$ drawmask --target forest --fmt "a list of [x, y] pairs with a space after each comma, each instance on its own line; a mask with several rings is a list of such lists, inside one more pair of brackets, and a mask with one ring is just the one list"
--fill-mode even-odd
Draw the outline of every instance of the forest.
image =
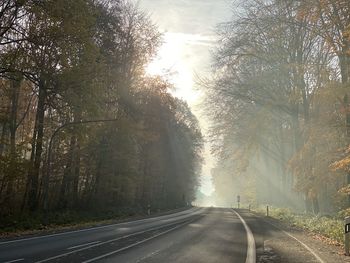
[[268, 204], [318, 214], [349, 213], [350, 201], [350, 144], [350, 0], [310, 0], [306, 1], [292, 0], [250, 0], [248, 1], [235, 1], [236, 6], [231, 21], [218, 25], [219, 44], [213, 55], [213, 77], [201, 80], [207, 95], [205, 105], [211, 121], [210, 137], [218, 163], [212, 170], [213, 180], [216, 190], [217, 204], [226, 205], [236, 204], [236, 195], [241, 194], [244, 204]]
[[201, 170], [203, 138], [196, 118], [186, 103], [172, 95], [173, 84], [159, 76], [147, 76], [145, 68], [155, 55], [162, 42], [162, 35], [150, 18], [131, 3], [120, 0], [1, 0], [0, 6], [0, 220], [2, 228], [13, 226], [31, 218], [28, 227], [35, 223], [46, 224], [69, 221], [81, 216], [100, 216], [105, 219], [111, 216], [142, 214], [150, 209], [152, 213], [187, 206], [194, 200], [199, 182], [198, 177]]

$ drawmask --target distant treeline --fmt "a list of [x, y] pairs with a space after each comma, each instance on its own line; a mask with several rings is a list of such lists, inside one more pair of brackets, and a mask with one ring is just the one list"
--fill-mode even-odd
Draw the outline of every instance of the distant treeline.
[[213, 172], [218, 198], [222, 202], [234, 202], [235, 194], [241, 193], [245, 202], [274, 204], [282, 206], [289, 206], [316, 213], [326, 213], [337, 212], [350, 207], [350, 158], [349, 154], [350, 130], [350, 0], [274, 0], [270, 1], [256, 0], [246, 1], [234, 1], [234, 13], [232, 21], [219, 25], [220, 44], [214, 55], [214, 65], [215, 73], [213, 78], [203, 82], [208, 94], [206, 104], [212, 120], [212, 136], [214, 143], [214, 152], [218, 155], [219, 162]]
[[185, 102], [175, 98], [169, 92], [171, 85], [160, 77], [150, 77], [145, 74], [145, 68], [155, 54], [161, 42], [161, 35], [146, 15], [130, 4], [116, 0], [1, 0], [0, 8], [0, 221], [7, 217], [15, 218], [22, 214], [58, 211], [117, 211], [123, 209], [145, 212], [150, 205], [152, 211], [185, 206], [193, 200], [198, 183], [198, 175], [201, 165], [202, 136], [196, 119]]

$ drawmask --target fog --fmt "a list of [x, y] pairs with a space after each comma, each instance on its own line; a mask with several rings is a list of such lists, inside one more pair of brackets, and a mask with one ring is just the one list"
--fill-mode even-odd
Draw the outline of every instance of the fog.
[[[347, 35], [349, 31], [338, 28], [350, 24], [343, 14], [349, 11], [349, 6], [342, 2], [330, 1], [323, 7], [316, 7], [311, 4], [286, 1], [267, 2], [262, 1], [233, 2], [240, 7], [232, 9], [233, 17], [224, 24], [218, 25], [219, 44], [212, 54], [212, 74], [201, 79], [200, 85], [206, 94], [203, 107], [210, 120], [208, 137], [211, 143], [211, 151], [216, 160], [215, 166], [211, 171], [215, 192], [210, 198], [217, 206], [236, 206], [236, 197], [240, 194], [242, 204], [246, 207], [250, 204], [255, 206], [266, 205], [288, 208], [295, 211], [319, 214], [341, 214], [350, 206], [349, 187], [350, 180], [349, 169], [349, 123], [350, 119], [348, 90], [349, 82], [349, 62], [343, 62], [343, 58], [349, 59], [349, 53], [335, 44], [337, 42], [350, 48], [348, 43], [338, 33]], [[330, 5], [339, 7], [340, 13], [336, 14], [326, 8]], [[339, 25], [328, 26], [334, 19], [341, 21]]]

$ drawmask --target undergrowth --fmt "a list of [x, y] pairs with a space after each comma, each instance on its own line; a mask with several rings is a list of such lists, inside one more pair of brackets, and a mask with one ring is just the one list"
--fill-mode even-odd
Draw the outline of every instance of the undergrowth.
[[[288, 224], [288, 225], [296, 227], [316, 233], [332, 239], [342, 244], [344, 243], [343, 222], [344, 211], [340, 212], [338, 216], [326, 216], [307, 214], [299, 214], [293, 213], [290, 209], [284, 208], [279, 208], [269, 207], [269, 216], [276, 219]], [[260, 207], [254, 210], [261, 214], [266, 214], [266, 208]]]
[[86, 211], [68, 210], [51, 212], [25, 213], [19, 216], [17, 215], [0, 216], [0, 235], [5, 235], [9, 233], [18, 233], [30, 231], [45, 230], [53, 230], [57, 228], [71, 227], [98, 224], [114, 220], [120, 220], [136, 216], [142, 216], [146, 214], [141, 210], [127, 208], [122, 209], [99, 211]]

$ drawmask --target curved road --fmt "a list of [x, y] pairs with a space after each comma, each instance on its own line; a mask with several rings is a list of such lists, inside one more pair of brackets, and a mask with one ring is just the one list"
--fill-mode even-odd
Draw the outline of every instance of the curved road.
[[[221, 262], [251, 263], [255, 262], [255, 246], [253, 237], [248, 235], [249, 229], [232, 209], [218, 208], [193, 208], [178, 213], [128, 222], [68, 232], [44, 236], [40, 236], [14, 240], [0, 241], [0, 262], [126, 262], [208, 262]], [[250, 262], [248, 252], [254, 250], [254, 259]]]

